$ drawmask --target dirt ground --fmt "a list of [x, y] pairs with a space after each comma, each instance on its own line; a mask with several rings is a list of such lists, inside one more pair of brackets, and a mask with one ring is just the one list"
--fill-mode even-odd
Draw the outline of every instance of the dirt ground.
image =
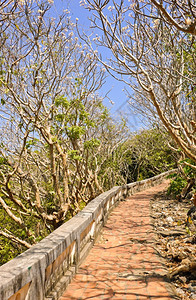
[[176, 293], [179, 299], [196, 299], [196, 212], [191, 213], [187, 222], [187, 213], [193, 205], [192, 201], [190, 199], [186, 199], [180, 202], [176, 199], [172, 199], [168, 197], [166, 191], [164, 191], [156, 196], [151, 202], [152, 217], [155, 230], [157, 234], [157, 241], [155, 247], [161, 257], [163, 258], [168, 269], [168, 276], [172, 283]]

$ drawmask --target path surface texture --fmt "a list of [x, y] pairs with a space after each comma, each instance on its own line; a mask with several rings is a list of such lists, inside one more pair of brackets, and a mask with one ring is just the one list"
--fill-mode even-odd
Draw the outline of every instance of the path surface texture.
[[164, 181], [166, 182], [134, 195], [121, 202], [112, 212], [97, 241], [84, 262], [80, 267], [77, 274], [67, 288], [63, 295], [59, 300], [84, 299], [117, 299], [121, 300], [126, 299], [136, 300], [151, 299], [159, 299], [163, 300], [174, 299], [180, 299], [172, 296], [172, 291], [169, 284], [165, 280], [166, 271], [163, 262], [156, 252], [154, 248], [156, 241], [156, 237], [153, 232], [152, 221], [150, 215], [150, 200], [159, 192], [164, 190], [168, 186], [168, 181]]

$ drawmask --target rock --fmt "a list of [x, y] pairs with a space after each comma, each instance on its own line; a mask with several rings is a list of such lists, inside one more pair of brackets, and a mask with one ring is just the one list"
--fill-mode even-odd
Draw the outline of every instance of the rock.
[[165, 237], [170, 236], [175, 236], [186, 235], [186, 231], [185, 230], [181, 230], [175, 229], [177, 230], [160, 230], [162, 231], [158, 230], [157, 232], [163, 236]]
[[187, 278], [183, 276], [179, 276], [179, 280], [183, 283], [186, 283], [187, 282]]
[[195, 287], [190, 283], [188, 286], [188, 289], [193, 293], [195, 293], [196, 291]]
[[184, 297], [185, 296], [185, 292], [180, 288], [176, 288], [176, 290], [177, 294], [181, 297]]
[[173, 223], [174, 221], [172, 217], [170, 216], [166, 218], [166, 221], [169, 223]]

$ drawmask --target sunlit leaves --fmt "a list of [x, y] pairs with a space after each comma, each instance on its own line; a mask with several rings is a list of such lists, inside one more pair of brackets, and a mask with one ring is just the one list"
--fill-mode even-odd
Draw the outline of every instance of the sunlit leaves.
[[79, 127], [81, 126], [72, 126], [67, 128], [68, 130], [68, 136], [72, 139], [78, 139], [82, 137], [82, 134], [83, 136], [85, 132], [85, 128], [83, 126]]
[[82, 161], [83, 158], [82, 157], [80, 154], [81, 153], [77, 150], [69, 150], [68, 153], [69, 157], [74, 160]]
[[55, 98], [55, 104], [57, 107], [61, 106], [66, 109], [68, 108], [70, 104], [68, 100], [66, 99], [68, 98], [63, 96], [59, 96]]
[[100, 140], [96, 139], [92, 138], [94, 139], [89, 140], [84, 142], [84, 148], [88, 149], [92, 149], [100, 146], [101, 142]]

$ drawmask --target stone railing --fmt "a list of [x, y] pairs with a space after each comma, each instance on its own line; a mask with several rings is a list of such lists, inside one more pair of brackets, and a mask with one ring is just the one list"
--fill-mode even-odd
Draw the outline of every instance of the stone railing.
[[113, 207], [122, 199], [130, 195], [162, 182], [165, 177], [175, 171], [173, 170], [148, 179], [118, 187], [114, 187], [110, 190], [100, 195], [91, 201], [84, 209], [37, 244], [17, 257], [0, 267], [0, 300], [49, 300], [58, 299], [62, 292], [71, 280], [78, 267], [86, 256], [93, 245], [95, 240], [106, 221]]

